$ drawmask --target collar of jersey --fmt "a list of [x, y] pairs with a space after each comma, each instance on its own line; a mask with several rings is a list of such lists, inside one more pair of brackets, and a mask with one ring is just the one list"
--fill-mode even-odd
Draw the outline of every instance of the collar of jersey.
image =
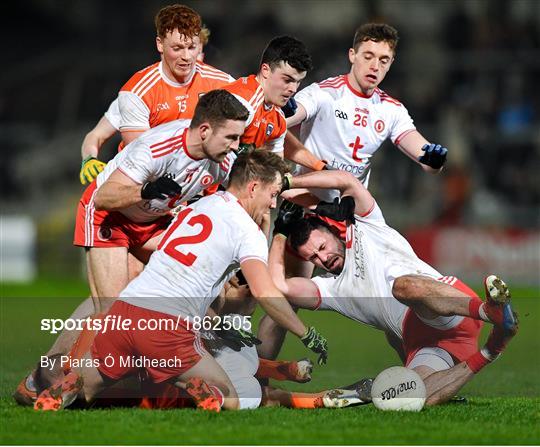
[[372, 97], [375, 90], [373, 91], [371, 95], [366, 95], [352, 87], [352, 86], [349, 81], [349, 75], [345, 75], [345, 81], [347, 86], [351, 91], [351, 92], [357, 96], [364, 98], [370, 98]]
[[169, 79], [166, 75], [163, 70], [163, 64], [162, 60], [159, 64], [159, 71], [162, 78], [164, 82], [174, 87], [182, 87], [187, 85], [191, 83], [196, 72], [196, 64], [195, 66], [192, 73], [188, 79], [188, 80], [183, 83], [179, 83], [173, 80]]
[[204, 158], [196, 158], [189, 153], [187, 145], [187, 134], [188, 128], [186, 128], [183, 133], [181, 141], [184, 152], [189, 158], [193, 160], [198, 161], [204, 160]]

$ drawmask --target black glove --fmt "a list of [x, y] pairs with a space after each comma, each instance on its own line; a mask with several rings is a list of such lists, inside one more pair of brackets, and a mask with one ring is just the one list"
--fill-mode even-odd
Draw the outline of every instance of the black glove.
[[278, 211], [278, 215], [274, 223], [274, 234], [278, 233], [282, 234], [287, 237], [293, 224], [302, 219], [304, 215], [304, 209], [300, 206], [284, 199]]
[[419, 157], [419, 162], [423, 164], [427, 165], [435, 169], [439, 169], [443, 166], [446, 160], [448, 149], [438, 144], [426, 144], [422, 147], [422, 151], [424, 151], [423, 155]]
[[295, 114], [298, 107], [296, 102], [294, 98], [292, 96], [288, 101], [281, 109], [283, 112], [286, 118], [293, 116]]
[[318, 360], [317, 361], [319, 365], [326, 364], [328, 355], [327, 341], [313, 326], [309, 328], [301, 339], [304, 345], [313, 352], [319, 354]]
[[217, 336], [223, 340], [224, 344], [232, 349], [237, 352], [241, 350], [243, 346], [251, 347], [255, 345], [260, 345], [262, 342], [250, 332], [242, 329], [237, 329], [231, 328], [226, 330], [224, 329], [215, 330], [214, 332]]
[[319, 202], [314, 211], [317, 214], [337, 221], [354, 220], [355, 202], [352, 196], [345, 196], [340, 199], [336, 197], [332, 203], [323, 201]]
[[170, 175], [165, 175], [152, 182], [148, 182], [144, 184], [141, 191], [141, 195], [142, 199], [148, 200], [155, 199], [164, 199], [175, 196], [181, 194], [182, 190], [181, 186], [172, 179]]

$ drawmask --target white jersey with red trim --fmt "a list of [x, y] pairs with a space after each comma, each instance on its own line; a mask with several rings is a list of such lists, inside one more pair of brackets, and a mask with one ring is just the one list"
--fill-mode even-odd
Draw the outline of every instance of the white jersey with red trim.
[[223, 182], [228, 176], [236, 155], [232, 152], [219, 164], [208, 159], [195, 159], [189, 153], [186, 142], [186, 136], [190, 120], [176, 120], [151, 129], [129, 144], [110, 161], [96, 180], [98, 189], [117, 168], [139, 185], [149, 181], [153, 181], [163, 176], [168, 175], [182, 187], [182, 194], [171, 198], [163, 199], [142, 200], [131, 206], [119, 211], [131, 220], [139, 223], [152, 221], [161, 216], [166, 214], [183, 202], [189, 200], [214, 183]]
[[438, 280], [442, 275], [419, 258], [405, 238], [399, 233], [387, 225], [378, 204], [374, 203], [373, 209], [363, 217], [355, 215], [355, 222], [347, 227], [346, 252], [343, 270], [339, 276], [325, 276], [312, 278], [318, 287], [322, 298], [321, 309], [332, 309], [352, 319], [387, 332], [392, 332], [400, 338], [402, 320], [408, 307], [396, 300], [391, 293], [395, 278], [409, 274], [423, 275]]
[[108, 109], [104, 115], [111, 125], [113, 127], [118, 131], [120, 127], [122, 117], [120, 113], [118, 97], [110, 104]]
[[[406, 108], [398, 101], [392, 98], [378, 88], [368, 97], [357, 91], [350, 85], [347, 74], [327, 79], [319, 83], [314, 83], [300, 91], [295, 97], [296, 101], [304, 107], [307, 113], [306, 120], [301, 124], [300, 138], [303, 144], [316, 156], [326, 161], [334, 168], [350, 172], [367, 186], [371, 164], [371, 157], [388, 137], [397, 145], [402, 137], [416, 129]], [[330, 200], [339, 194], [330, 190], [316, 190], [315, 192], [322, 200]], [[306, 168], [301, 168], [300, 173], [308, 172]]]
[[225, 283], [244, 261], [254, 259], [267, 263], [268, 247], [266, 237], [242, 206], [234, 195], [228, 192], [219, 192], [201, 199], [189, 207], [183, 209], [171, 224], [157, 250], [152, 255], [148, 264], [140, 275], [133, 280], [120, 294], [120, 299], [134, 305], [176, 316], [189, 317], [204, 316], [211, 303], [218, 295]]

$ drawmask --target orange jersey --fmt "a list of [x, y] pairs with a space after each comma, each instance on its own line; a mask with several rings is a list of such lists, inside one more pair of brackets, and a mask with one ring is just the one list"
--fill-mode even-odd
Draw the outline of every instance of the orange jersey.
[[119, 129], [123, 131], [135, 131], [146, 130], [176, 119], [191, 119], [200, 96], [208, 91], [221, 88], [235, 80], [230, 75], [204, 63], [197, 62], [193, 75], [186, 83], [180, 84], [165, 77], [160, 61], [134, 74], [130, 79], [121, 89], [119, 93], [119, 106], [121, 118]]
[[275, 152], [283, 152], [283, 143], [287, 128], [285, 118], [280, 108], [273, 105], [268, 105], [264, 103], [264, 96], [262, 87], [254, 75], [240, 78], [236, 81], [223, 88], [236, 95], [241, 101], [250, 111], [250, 117], [246, 128], [241, 140], [241, 144], [254, 145], [257, 149], [264, 146]]

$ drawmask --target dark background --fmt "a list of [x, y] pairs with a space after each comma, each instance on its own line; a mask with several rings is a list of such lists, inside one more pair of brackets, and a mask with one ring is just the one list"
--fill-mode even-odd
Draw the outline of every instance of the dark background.
[[[396, 27], [401, 37], [395, 62], [381, 88], [404, 103], [425, 138], [449, 147], [449, 162], [441, 176], [428, 175], [387, 142], [376, 155], [370, 186], [392, 225], [404, 230], [425, 223], [535, 228], [539, 227], [540, 171], [539, 85], [540, 75], [540, 2], [533, 0], [504, 1], [500, 0], [436, 1], [432, 0], [330, 1], [203, 1], [184, 2], [198, 11], [211, 31], [210, 42], [205, 50], [207, 62], [237, 77], [257, 71], [260, 53], [273, 36], [289, 33], [304, 41], [312, 53], [315, 68], [303, 85], [349, 71], [347, 54], [356, 27], [367, 21], [384, 21]], [[96, 124], [121, 87], [134, 72], [158, 61], [153, 20], [156, 11], [171, 2], [161, 1], [46, 1], [12, 2], [4, 6], [2, 36], [4, 47], [0, 87], [0, 183], [2, 214], [28, 214], [37, 222], [39, 241], [69, 247], [76, 204], [83, 189], [78, 180], [81, 144], [85, 134]], [[114, 153], [117, 140], [108, 143], [101, 156], [106, 162]]]

